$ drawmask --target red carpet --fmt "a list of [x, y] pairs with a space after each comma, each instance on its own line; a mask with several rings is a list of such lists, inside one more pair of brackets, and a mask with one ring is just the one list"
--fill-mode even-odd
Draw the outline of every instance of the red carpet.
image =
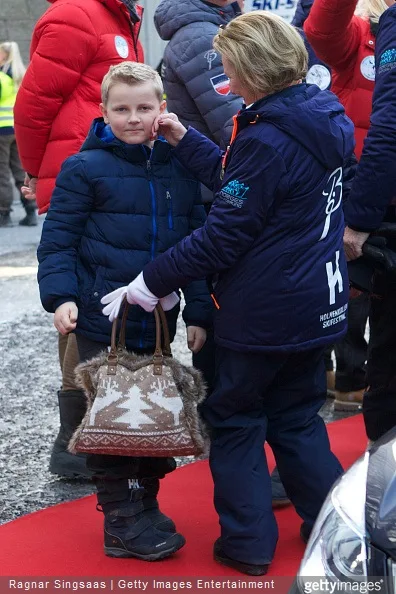
[[[7, 576], [126, 576], [242, 576], [231, 570], [212, 561], [212, 544], [219, 534], [218, 520], [212, 505], [212, 484], [208, 463], [204, 461], [182, 467], [165, 479], [160, 494], [161, 508], [174, 519], [179, 530], [187, 539], [187, 545], [173, 557], [156, 563], [148, 563], [131, 559], [123, 560], [107, 558], [103, 553], [102, 529], [103, 515], [95, 511], [95, 500], [93, 496], [49, 508], [23, 517], [0, 527], [0, 575]], [[305, 548], [299, 538], [300, 519], [292, 507], [276, 512], [280, 534], [276, 555], [270, 570], [270, 576], [295, 575]], [[363, 453], [366, 446], [366, 438], [361, 415], [332, 423], [328, 427], [333, 450], [346, 469]], [[268, 451], [268, 458], [271, 469], [274, 464], [272, 454]]]

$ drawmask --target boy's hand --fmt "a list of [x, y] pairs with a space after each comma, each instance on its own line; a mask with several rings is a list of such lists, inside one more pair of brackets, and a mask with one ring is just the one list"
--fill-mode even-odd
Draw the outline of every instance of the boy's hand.
[[24, 185], [25, 183], [25, 185], [21, 187], [21, 192], [26, 199], [31, 200], [35, 200], [36, 198], [36, 194], [37, 178], [32, 177], [32, 178], [27, 174], [25, 174]]
[[205, 329], [200, 327], [192, 326], [187, 326], [187, 340], [188, 348], [196, 355], [202, 348], [206, 342], [207, 334]]
[[77, 305], [73, 302], [66, 302], [61, 305], [56, 309], [54, 317], [54, 324], [56, 328], [62, 335], [66, 335], [76, 328], [78, 315], [78, 310]]
[[188, 130], [180, 123], [176, 114], [170, 113], [162, 114], [155, 119], [152, 130], [152, 139], [157, 138], [159, 135], [164, 137], [171, 146], [176, 146], [182, 139]]

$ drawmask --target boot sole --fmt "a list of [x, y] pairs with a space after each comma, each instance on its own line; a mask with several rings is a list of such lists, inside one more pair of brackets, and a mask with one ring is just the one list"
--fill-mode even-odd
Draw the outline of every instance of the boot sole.
[[347, 402], [335, 400], [334, 403], [334, 410], [339, 412], [346, 411], [357, 411], [362, 409], [362, 403], [356, 402]]
[[136, 558], [141, 560], [150, 561], [155, 561], [160, 560], [173, 554], [182, 548], [186, 543], [185, 538], [180, 535], [179, 542], [177, 546], [175, 545], [166, 550], [157, 553], [145, 554], [141, 554], [117, 548], [108, 547], [104, 546], [104, 551], [106, 556], [117, 558]]
[[274, 509], [278, 509], [286, 507], [290, 505], [291, 505], [291, 503], [290, 499], [286, 498], [284, 499], [272, 499], [272, 508]]
[[246, 575], [257, 576], [265, 575], [268, 571], [270, 565], [257, 566], [256, 568], [253, 566], [248, 567], [248, 564], [231, 559], [227, 557], [224, 557], [216, 553], [214, 553], [213, 557], [215, 561], [225, 566], [230, 567]]

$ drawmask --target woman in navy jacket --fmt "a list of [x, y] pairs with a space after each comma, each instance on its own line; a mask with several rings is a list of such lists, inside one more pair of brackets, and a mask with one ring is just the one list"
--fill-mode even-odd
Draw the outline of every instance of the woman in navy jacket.
[[353, 126], [334, 94], [301, 82], [307, 69], [307, 52], [297, 31], [278, 17], [264, 10], [239, 16], [216, 36], [213, 47], [220, 52], [233, 92], [244, 97], [247, 106], [237, 115], [230, 149], [224, 156], [215, 144], [190, 127], [187, 132], [174, 115], [159, 117], [160, 130], [174, 146], [177, 157], [204, 183], [215, 190], [216, 197], [205, 225], [149, 264], [133, 282], [102, 299], [106, 313], [113, 317], [124, 294], [150, 312], [160, 297], [198, 277], [212, 276], [217, 311], [215, 317], [215, 336], [218, 346], [216, 385], [201, 411], [213, 430], [210, 463], [215, 485], [214, 503], [220, 518], [221, 536], [214, 545], [215, 559], [244, 573], [258, 575], [266, 573], [274, 555], [278, 531], [271, 505], [270, 479], [263, 445], [266, 439], [273, 449], [282, 481], [303, 522], [301, 534], [306, 540], [331, 485], [343, 470], [331, 451], [324, 423], [317, 413], [326, 398], [326, 380], [323, 359], [323, 348], [345, 334], [347, 321], [348, 283], [343, 246], [342, 178], [343, 166], [354, 150]]

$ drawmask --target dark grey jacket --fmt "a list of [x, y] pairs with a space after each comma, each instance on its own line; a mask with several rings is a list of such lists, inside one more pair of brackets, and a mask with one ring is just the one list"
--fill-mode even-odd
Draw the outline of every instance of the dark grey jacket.
[[237, 3], [222, 8], [200, 0], [162, 0], [156, 11], [154, 19], [157, 30], [161, 38], [169, 41], [165, 51], [162, 72], [169, 111], [176, 113], [185, 126], [191, 125], [216, 143], [224, 145], [228, 140], [231, 133], [229, 124], [230, 118], [238, 112], [242, 105], [242, 99], [227, 92], [228, 86], [219, 54], [212, 49], [213, 38], [218, 31], [220, 25], [224, 25], [231, 21], [240, 12]]

